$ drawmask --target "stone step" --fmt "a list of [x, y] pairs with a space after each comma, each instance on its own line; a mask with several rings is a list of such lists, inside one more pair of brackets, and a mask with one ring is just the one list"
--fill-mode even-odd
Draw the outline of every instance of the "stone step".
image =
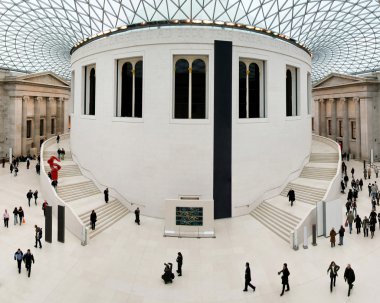
[[339, 154], [337, 153], [311, 153], [310, 158], [310, 162], [330, 163], [337, 163], [339, 160]]
[[[100, 219], [98, 218], [106, 217], [116, 212], [124, 209], [126, 207], [119, 202], [114, 202], [101, 210], [97, 209], [95, 209], [95, 211], [97, 215], [98, 220]], [[84, 224], [85, 223], [86, 225], [90, 225], [90, 218], [91, 210], [87, 216], [82, 216], [80, 217]]]
[[270, 203], [269, 203], [266, 201], [265, 201], [259, 205], [266, 208], [268, 208], [273, 212], [277, 213], [281, 212], [282, 216], [292, 222], [292, 223], [297, 225], [302, 219], [294, 215], [284, 211], [281, 209], [277, 207], [276, 207]]
[[271, 222], [267, 221], [259, 212], [250, 212], [251, 216], [253, 217], [270, 230], [286, 242], [289, 243], [290, 243], [290, 234], [288, 237], [287, 233], [284, 232], [280, 230], [275, 226], [272, 225]]
[[91, 239], [114, 224], [125, 216], [129, 213], [128, 209], [125, 208], [125, 210], [112, 217], [108, 218], [107, 220], [103, 221], [96, 225], [96, 228], [93, 232], [90, 228], [89, 233], [89, 238]]
[[276, 223], [277, 228], [281, 229], [285, 231], [290, 234], [291, 231], [294, 230], [295, 226], [297, 226], [297, 224], [293, 222], [291, 222], [283, 218], [281, 213], [276, 213], [271, 210], [270, 209], [260, 205], [256, 210], [256, 212], [258, 212], [265, 218], [269, 221], [273, 223], [273, 225]]
[[[94, 208], [97, 213], [106, 209], [111, 205], [118, 202], [121, 203], [118, 200], [114, 199], [113, 199], [106, 203], [103, 200], [102, 202], [103, 204]], [[80, 219], [81, 218], [83, 220], [90, 216], [92, 209], [90, 209], [78, 215]]]
[[99, 194], [99, 192], [97, 191], [88, 191], [80, 193], [73, 195], [69, 195], [63, 196], [59, 194], [59, 196], [62, 200], [66, 202], [66, 203], [81, 199], [88, 197], [90, 197]]

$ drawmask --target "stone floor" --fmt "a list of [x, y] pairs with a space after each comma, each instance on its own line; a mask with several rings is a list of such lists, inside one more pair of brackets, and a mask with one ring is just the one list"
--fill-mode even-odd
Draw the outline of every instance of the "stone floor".
[[[33, 164], [28, 172], [22, 163], [18, 178], [10, 175], [8, 167], [0, 169], [0, 192], [1, 214], [6, 207], [11, 213], [15, 206], [23, 206], [26, 216], [26, 225], [14, 226], [12, 217], [9, 228], [0, 227], [0, 302], [44, 302], [48, 303], [63, 302], [132, 302], [194, 302], [198, 303], [225, 302], [352, 302], [377, 302], [378, 270], [380, 263], [380, 231], [371, 239], [356, 234], [346, 235], [344, 246], [330, 247], [328, 239], [318, 237], [318, 246], [294, 251], [284, 242], [249, 215], [230, 219], [216, 221], [216, 239], [190, 239], [166, 238], [162, 237], [164, 221], [142, 216], [142, 226], [135, 225], [133, 215], [129, 215], [91, 241], [88, 246], [82, 247], [77, 239], [67, 231], [65, 244], [57, 243], [55, 230], [52, 244], [43, 243], [43, 249], [34, 249], [34, 224], [44, 225], [40, 199], [37, 207], [27, 207], [26, 191], [38, 189], [39, 183]], [[182, 251], [184, 258], [183, 277], [176, 277], [172, 285], [164, 285], [161, 279], [165, 262], [174, 262], [178, 251]], [[25, 252], [27, 248], [31, 248], [36, 260], [32, 268], [32, 276], [28, 280], [25, 270], [19, 276], [13, 254], [19, 247]], [[290, 278], [291, 291], [280, 298], [281, 281], [277, 273], [281, 268], [283, 262], [287, 262], [291, 273]], [[346, 263], [351, 263], [357, 278], [351, 297], [347, 298], [347, 286], [342, 277]], [[329, 278], [325, 271], [332, 260], [341, 266], [336, 288], [331, 295], [329, 289]], [[244, 284], [244, 265], [246, 261], [251, 263], [253, 282], [257, 287], [256, 293], [242, 291]], [[359, 215], [369, 215], [370, 205], [366, 184], [364, 190], [360, 195], [358, 205]], [[349, 161], [348, 172], [354, 166], [357, 172], [362, 171], [362, 163]], [[342, 194], [342, 206], [346, 200]]]

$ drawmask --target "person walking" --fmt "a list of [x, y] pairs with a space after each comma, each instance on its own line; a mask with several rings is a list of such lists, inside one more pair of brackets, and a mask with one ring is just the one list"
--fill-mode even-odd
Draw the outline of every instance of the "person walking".
[[176, 271], [178, 274], [178, 276], [182, 276], [182, 271], [183, 257], [181, 253], [182, 252], [178, 252], [177, 259], [176, 258], [177, 266], [177, 271]]
[[5, 209], [3, 216], [4, 223], [4, 227], [8, 228], [9, 216], [9, 212], [8, 214], [7, 209]]
[[31, 273], [32, 262], [35, 263], [34, 257], [32, 253], [31, 254], [30, 249], [28, 249], [26, 254], [23, 256], [23, 260], [24, 260], [28, 275], [29, 278]]
[[107, 187], [104, 191], [104, 199], [107, 204], [109, 200], [109, 191]]
[[354, 287], [353, 283], [355, 280], [355, 274], [350, 264], [348, 264], [345, 270], [344, 275], [345, 282], [347, 282], [349, 286], [348, 292], [348, 296], [350, 296], [351, 289]]
[[137, 209], [135, 211], [135, 224], [136, 222], [139, 226], [140, 224], [140, 211], [138, 206]]
[[379, 211], [378, 216], [379, 228], [380, 230], [380, 213]]
[[[377, 166], [374, 167], [374, 171], [375, 173], [377, 179], [378, 177], [379, 170]], [[4, 166], [3, 165], [3, 167], [4, 167]]]
[[[284, 263], [283, 265], [283, 269], [277, 273], [279, 276], [282, 272], [281, 281], [282, 279], [282, 291], [280, 295], [281, 296], [283, 296], [284, 292], [284, 291], [289, 291], [290, 290], [289, 283], [289, 277], [290, 273], [287, 266], [287, 263]], [[286, 290], [285, 290], [285, 286], [286, 286]]]
[[346, 187], [344, 183], [344, 180], [341, 180], [341, 193], [345, 194], [343, 193], [345, 193], [345, 189]]
[[27, 168], [28, 170], [30, 166], [30, 161], [28, 157], [27, 162], [27, 166], [26, 164]]
[[14, 177], [18, 177], [17, 176], [19, 170], [17, 166], [15, 166], [14, 171]]
[[363, 183], [362, 177], [359, 181], [360, 191], [362, 191]]
[[376, 227], [375, 228], [376, 224], [376, 223], [370, 221], [370, 225], [371, 239], [373, 239]]
[[14, 219], [14, 225], [18, 224], [18, 210], [16, 206], [13, 211]]
[[291, 187], [290, 190], [289, 190], [287, 195], [289, 198], [290, 203], [291, 201], [291, 205], [292, 207], [295, 200], [295, 193], [293, 189]]
[[371, 179], [371, 174], [372, 174], [371, 170], [372, 170], [370, 166], [368, 169], [368, 179]]
[[345, 187], [347, 187], [347, 186], [349, 179], [347, 175], [346, 173], [343, 179]]
[[252, 288], [254, 292], [256, 289], [256, 287], [255, 286], [251, 284], [251, 274], [250, 267], [248, 262], [246, 262], [245, 277], [245, 289], [244, 287], [243, 291], [248, 291], [248, 286]]
[[351, 202], [352, 202], [353, 198], [353, 194], [352, 189], [349, 189], [349, 191], [347, 195], [347, 200]]
[[43, 211], [45, 217], [46, 215], [46, 211], [48, 204], [46, 200], [45, 199], [42, 205], [42, 209]]
[[35, 190], [35, 192], [33, 194], [35, 201], [35, 205], [37, 206], [38, 192], [38, 190]]
[[363, 229], [364, 237], [368, 237], [368, 233], [369, 223], [370, 225], [369, 219], [365, 216], [362, 223]]
[[352, 212], [353, 211], [349, 211], [349, 212], [347, 216], [347, 220], [349, 227], [349, 232], [351, 235], [352, 231], [352, 225], [354, 220], [354, 216]]
[[94, 230], [95, 230], [95, 224], [97, 220], [97, 216], [95, 210], [92, 210], [90, 217], [91, 225], [91, 229]]
[[26, 196], [28, 200], [28, 204], [30, 208], [30, 201], [33, 196], [33, 193], [31, 189], [30, 189], [26, 195]]
[[345, 228], [343, 226], [342, 224], [338, 232], [339, 234], [339, 244], [338, 244], [339, 246], [343, 245], [343, 241], [345, 230]]
[[58, 133], [56, 140], [56, 141], [58, 145], [60, 141], [60, 137]]
[[21, 206], [20, 206], [18, 210], [18, 212], [20, 223], [20, 227], [22, 224], [23, 219], [24, 217], [24, 212]]
[[337, 233], [336, 232], [334, 228], [335, 227], [333, 227], [330, 232], [330, 239], [331, 247], [335, 247], [336, 238], [335, 240], [335, 238]]
[[61, 149], [61, 160], [64, 160], [65, 156], [65, 151], [63, 147]]
[[11, 162], [10, 167], [10, 172], [12, 175], [14, 168], [14, 166]]
[[40, 250], [42, 247], [41, 241], [42, 235], [43, 231], [42, 233], [42, 228], [41, 228], [36, 225], [35, 226], [35, 246], [33, 247], [37, 248], [37, 242], [39, 245]]
[[40, 174], [40, 165], [39, 161], [36, 165], [36, 172], [39, 176]]
[[339, 271], [340, 267], [338, 265], [337, 266], [333, 260], [330, 264], [329, 269], [328, 267], [327, 274], [331, 273], [330, 274], [330, 292], [332, 292], [333, 288], [334, 287], [335, 287], [336, 282], [336, 278], [338, 274], [336, 273]]
[[18, 269], [19, 275], [21, 272], [21, 266], [23, 258], [23, 253], [20, 249], [19, 247], [18, 249], [15, 253], [14, 256], [14, 260], [18, 261], [17, 262]]
[[355, 170], [353, 167], [351, 170], [352, 178], [354, 178], [354, 174]]
[[355, 226], [357, 230], [357, 234], [360, 234], [361, 232], [362, 221], [359, 215], [356, 215], [356, 217], [354, 221], [355, 222]]

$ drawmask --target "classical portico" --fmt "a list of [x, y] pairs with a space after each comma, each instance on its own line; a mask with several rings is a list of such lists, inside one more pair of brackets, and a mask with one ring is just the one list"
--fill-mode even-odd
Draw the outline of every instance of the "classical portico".
[[12, 148], [13, 155], [17, 155], [38, 154], [41, 143], [52, 136], [66, 132], [68, 128], [69, 104], [70, 88], [68, 83], [62, 79], [51, 73], [43, 73], [27, 75], [22, 75], [7, 71], [0, 71], [1, 75], [0, 80], [0, 101], [3, 112], [0, 116], [0, 125], [4, 125], [5, 130], [0, 139], [0, 157], [4, 157], [9, 152], [9, 148]]
[[314, 109], [314, 119], [313, 131], [317, 134], [328, 137], [340, 143], [342, 148], [342, 152], [351, 154], [354, 158], [369, 160], [372, 148], [375, 160], [380, 158], [379, 138], [380, 130], [379, 116], [380, 92], [380, 82], [375, 76], [369, 77], [359, 77], [335, 74], [332, 74], [316, 84], [313, 89]]

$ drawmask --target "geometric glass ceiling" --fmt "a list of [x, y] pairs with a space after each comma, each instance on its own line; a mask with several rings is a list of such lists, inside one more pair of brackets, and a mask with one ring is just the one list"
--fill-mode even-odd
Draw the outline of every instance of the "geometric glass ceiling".
[[0, 0], [0, 68], [33, 72], [44, 71], [52, 71], [66, 78], [70, 78], [70, 50], [79, 41], [98, 33], [122, 26], [144, 22], [193, 19], [230, 22], [261, 27], [288, 36], [305, 45], [313, 53], [313, 79], [317, 80], [331, 72], [348, 73], [356, 73], [380, 69], [380, 5], [378, 0], [217, 0], [8, 0]]

